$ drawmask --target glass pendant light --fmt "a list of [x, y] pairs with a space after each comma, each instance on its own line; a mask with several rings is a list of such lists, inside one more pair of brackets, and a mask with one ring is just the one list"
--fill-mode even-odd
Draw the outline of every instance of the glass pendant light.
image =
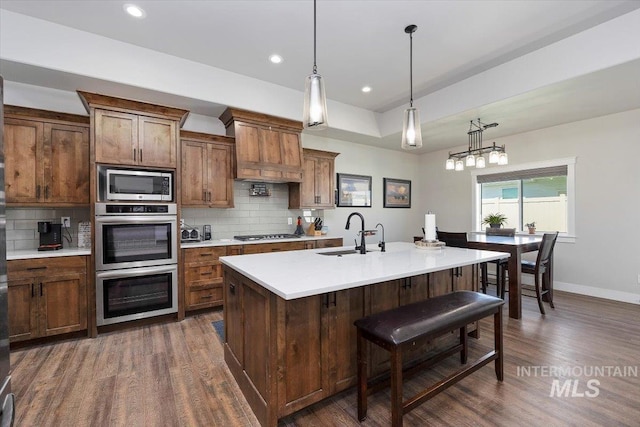
[[403, 122], [402, 145], [401, 145], [403, 149], [416, 149], [422, 147], [422, 137], [420, 123], [420, 115], [418, 109], [413, 107], [412, 84], [412, 35], [417, 29], [417, 25], [410, 25], [405, 28], [404, 32], [410, 35], [410, 104], [409, 108], [405, 110]]
[[476, 168], [485, 168], [486, 166], [485, 158], [482, 156], [477, 156], [475, 164]]
[[454, 170], [455, 168], [455, 162], [453, 158], [450, 158], [446, 160], [445, 169], [448, 170]]
[[464, 169], [464, 165], [462, 160], [457, 160], [455, 163], [455, 171], [463, 171]]
[[316, 56], [316, 0], [314, 0], [314, 56], [313, 71], [311, 75], [307, 76], [305, 83], [304, 110], [303, 111], [303, 126], [305, 129], [316, 130], [326, 129], [328, 126], [326, 100], [324, 82], [321, 76], [317, 73]]
[[500, 153], [494, 149], [489, 154], [489, 163], [493, 164], [498, 163], [499, 155]]
[[508, 156], [506, 152], [501, 152], [498, 158], [498, 165], [507, 165], [508, 163]]
[[466, 166], [469, 167], [475, 166], [476, 162], [475, 160], [475, 156], [472, 154], [470, 154], [466, 156], [465, 163]]

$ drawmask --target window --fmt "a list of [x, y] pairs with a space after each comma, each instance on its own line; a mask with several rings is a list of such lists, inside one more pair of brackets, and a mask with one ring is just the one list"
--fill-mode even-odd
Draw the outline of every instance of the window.
[[565, 236], [574, 236], [574, 174], [575, 158], [513, 166], [490, 170], [472, 171], [474, 194], [473, 221], [476, 230], [483, 231], [482, 219], [490, 213], [501, 213], [507, 217], [506, 227], [522, 231], [526, 229], [525, 224], [535, 222], [537, 232], [558, 231]]

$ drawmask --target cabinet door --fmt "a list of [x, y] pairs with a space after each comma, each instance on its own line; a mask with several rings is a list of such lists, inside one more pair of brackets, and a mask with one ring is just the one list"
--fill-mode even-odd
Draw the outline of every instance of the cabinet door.
[[[278, 366], [282, 367], [277, 373], [283, 377], [278, 381], [279, 414], [289, 414], [320, 400], [329, 394], [328, 343], [328, 327], [327, 318], [322, 302], [326, 295], [319, 295], [286, 301], [279, 298], [277, 302], [278, 324], [279, 331], [277, 344], [278, 350]], [[303, 377], [299, 374], [304, 372]]]
[[452, 292], [453, 285], [452, 280], [452, 270], [442, 270], [444, 271], [439, 271], [428, 274], [429, 280], [429, 297], [433, 297], [443, 295]]
[[133, 165], [137, 164], [138, 156], [138, 116], [133, 114], [96, 109], [94, 118], [95, 120], [95, 152], [96, 162], [129, 165]]
[[9, 336], [11, 342], [22, 341], [38, 337], [37, 308], [37, 300], [35, 278], [22, 278], [24, 279], [8, 280], [8, 314]]
[[239, 164], [251, 163], [256, 164], [260, 163], [260, 141], [259, 128], [258, 126], [237, 122], [235, 127], [236, 149], [236, 156]]
[[182, 171], [181, 190], [182, 206], [206, 206], [208, 173], [207, 164], [207, 144], [198, 142], [185, 141], [182, 145]]
[[[377, 313], [395, 308], [399, 306], [399, 290], [403, 280], [394, 280], [371, 285], [369, 287], [370, 296], [369, 305], [369, 311], [367, 315]], [[369, 366], [369, 377], [375, 376], [389, 370], [389, 352], [376, 345], [368, 344], [370, 349]]]
[[302, 165], [302, 153], [300, 141], [300, 134], [292, 132], [282, 131], [280, 132], [281, 152], [281, 165], [299, 169]]
[[265, 128], [259, 127], [260, 137], [260, 147], [261, 163], [265, 164], [278, 166], [282, 165], [282, 156], [280, 140], [281, 132], [270, 128]]
[[138, 163], [145, 166], [175, 168], [177, 165], [177, 132], [176, 121], [164, 119], [140, 116], [138, 125], [139, 129], [138, 144], [139, 152]]
[[239, 275], [234, 271], [228, 267], [224, 269], [224, 315], [225, 341], [231, 352], [237, 357], [240, 364], [244, 364], [244, 352], [243, 339], [245, 332], [243, 321], [243, 314], [242, 289], [241, 290], [242, 283]]
[[454, 270], [453, 279], [453, 290], [466, 290], [477, 291], [477, 265], [467, 265]]
[[6, 118], [4, 126], [4, 138], [6, 198], [7, 203], [36, 203], [42, 190], [41, 185], [43, 178], [42, 156], [43, 150], [43, 123], [34, 121]]
[[40, 301], [39, 329], [42, 336], [46, 336], [83, 330], [87, 328], [86, 282], [86, 273], [71, 273], [63, 275], [48, 277], [39, 277], [38, 290]]
[[317, 161], [315, 173], [315, 184], [316, 204], [323, 207], [334, 207], [334, 159], [318, 158]]
[[328, 297], [326, 303], [333, 305], [331, 319], [329, 328], [331, 348], [330, 353], [330, 366], [335, 374], [332, 378], [332, 392], [337, 392], [348, 388], [357, 383], [357, 330], [353, 323], [358, 319], [364, 317], [364, 288], [360, 287], [331, 293]]
[[318, 240], [314, 243], [316, 243], [315, 248], [319, 248], [339, 247], [343, 246], [343, 239], [341, 238], [336, 238], [334, 239], [326, 239]]
[[233, 190], [232, 146], [224, 144], [208, 144], [208, 151], [207, 155], [208, 167], [208, 175], [207, 179], [208, 187], [208, 205], [212, 207], [234, 207]]
[[44, 141], [45, 153], [44, 172], [45, 178], [44, 201], [48, 203], [64, 203], [89, 204], [89, 127], [45, 123], [44, 128]]
[[300, 185], [300, 191], [301, 207], [311, 207], [315, 206], [318, 200], [316, 196], [316, 181], [318, 173], [317, 170], [318, 162], [316, 158], [306, 157], [303, 163], [303, 179]]

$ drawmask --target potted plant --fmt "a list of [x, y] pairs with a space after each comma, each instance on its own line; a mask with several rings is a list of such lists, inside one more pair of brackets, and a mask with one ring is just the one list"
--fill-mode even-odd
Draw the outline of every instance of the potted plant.
[[508, 218], [504, 215], [500, 213], [491, 213], [484, 217], [482, 224], [486, 224], [490, 226], [490, 228], [499, 228], [503, 226], [506, 222]]
[[530, 234], [535, 234], [536, 228], [535, 222], [531, 222], [524, 225], [528, 228], [529, 235]]

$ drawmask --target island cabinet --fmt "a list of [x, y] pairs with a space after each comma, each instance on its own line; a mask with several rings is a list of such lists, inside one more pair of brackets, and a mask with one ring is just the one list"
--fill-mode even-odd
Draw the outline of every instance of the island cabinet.
[[156, 105], [86, 92], [78, 91], [81, 98], [91, 117], [92, 142], [95, 154], [94, 162], [119, 165], [169, 168], [177, 168], [179, 130], [185, 119], [188, 111], [180, 109]]
[[218, 257], [227, 255], [227, 249], [224, 245], [219, 247], [205, 247], [199, 248], [183, 249], [183, 253], [185, 293], [185, 310], [190, 311], [200, 309], [213, 307], [222, 305], [223, 301], [222, 286], [223, 280], [222, 267]]
[[10, 342], [14, 342], [66, 333], [79, 331], [87, 329], [87, 312], [86, 257], [82, 256], [47, 258], [7, 261], [8, 283], [8, 309]]
[[301, 122], [286, 119], [233, 108], [228, 108], [220, 117], [226, 128], [228, 136], [235, 137], [236, 178], [260, 181], [281, 182], [302, 182], [302, 150], [300, 136], [302, 129]]
[[304, 208], [319, 209], [331, 209], [335, 207], [335, 198], [334, 194], [335, 184], [335, 158], [339, 153], [308, 149], [303, 149], [303, 177], [301, 183], [289, 183], [289, 209], [300, 209]]
[[[364, 316], [425, 299], [447, 286], [451, 292], [453, 270], [447, 270], [440, 274], [426, 274], [295, 299], [285, 300], [228, 266], [224, 266], [225, 282], [224, 290], [225, 306], [225, 360], [258, 419], [262, 425], [275, 426], [278, 419], [355, 385], [357, 380], [356, 339], [357, 330], [353, 325], [354, 321]], [[371, 346], [368, 363], [371, 378], [389, 370], [389, 353]], [[405, 354], [405, 360], [421, 361], [427, 358], [443, 343], [437, 341], [418, 346]], [[469, 278], [468, 283], [477, 290], [477, 279]], [[474, 273], [475, 269], [464, 267], [461, 272]], [[457, 337], [451, 335], [449, 342]]]
[[6, 106], [4, 130], [5, 156], [6, 202], [10, 205], [65, 206], [89, 205], [89, 117], [11, 106]]
[[234, 207], [233, 187], [233, 165], [234, 139], [229, 137], [192, 132], [181, 131], [181, 146], [182, 168], [181, 191], [182, 207], [191, 207], [230, 208]]

